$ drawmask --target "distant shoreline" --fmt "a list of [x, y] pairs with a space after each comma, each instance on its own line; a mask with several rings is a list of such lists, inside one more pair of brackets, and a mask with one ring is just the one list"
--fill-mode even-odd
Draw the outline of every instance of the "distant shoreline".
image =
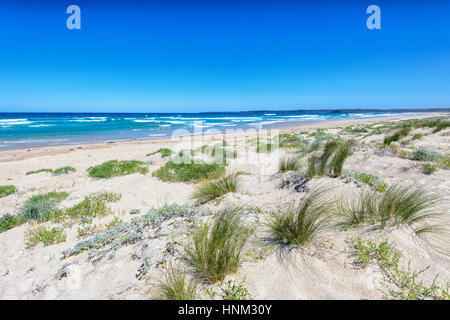
[[[155, 144], [167, 146], [174, 143], [171, 138], [161, 137], [162, 138], [128, 140], [124, 141], [114, 141], [97, 143], [91, 142], [68, 145], [46, 146], [39, 147], [4, 150], [0, 151], [0, 163], [35, 157], [63, 154], [78, 150], [108, 149], [114, 147], [129, 145], [140, 145], [147, 146]], [[302, 131], [313, 131], [319, 128], [331, 128], [343, 126], [374, 123], [377, 122], [386, 122], [410, 119], [417, 119], [438, 116], [448, 116], [448, 113], [429, 113], [421, 115], [407, 116], [377, 117], [370, 118], [337, 120], [319, 121], [313, 123], [294, 121], [287, 123], [275, 128], [267, 128], [268, 131], [277, 131], [277, 133], [298, 133]], [[227, 135], [226, 139], [246, 139], [251, 138], [259, 134], [260, 130], [254, 130], [254, 133], [244, 133], [240, 132], [233, 134]], [[225, 137], [221, 134], [202, 135], [202, 140], [206, 143], [213, 141], [221, 141]], [[187, 136], [180, 139], [184, 141], [188, 141], [194, 137]]]

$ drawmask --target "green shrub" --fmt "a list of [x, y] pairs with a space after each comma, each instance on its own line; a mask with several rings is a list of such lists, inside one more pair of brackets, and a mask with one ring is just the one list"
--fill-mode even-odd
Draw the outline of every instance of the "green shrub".
[[26, 240], [25, 244], [27, 248], [31, 248], [35, 246], [39, 243], [43, 243], [45, 247], [46, 246], [66, 241], [66, 235], [62, 228], [56, 228], [48, 229], [44, 226], [40, 226], [27, 232], [26, 235]]
[[433, 174], [436, 170], [436, 166], [435, 166], [431, 164], [424, 163], [423, 165], [422, 163], [422, 167], [425, 174], [429, 175]]
[[37, 173], [46, 172], [53, 173], [53, 170], [48, 168], [44, 168], [46, 169], [41, 169], [33, 171], [30, 171], [26, 172], [26, 175], [37, 174]]
[[187, 272], [179, 266], [175, 268], [171, 264], [166, 270], [164, 274], [164, 278], [157, 284], [156, 289], [155, 295], [158, 299], [171, 300], [195, 300], [198, 283], [198, 281], [194, 279], [187, 280]]
[[171, 149], [167, 148], [161, 148], [156, 151], [152, 153], [149, 153], [145, 156], [149, 156], [157, 154], [155, 153], [160, 153], [162, 158], [167, 157], [172, 155], [173, 151]]
[[89, 176], [96, 178], [111, 178], [111, 177], [127, 175], [135, 173], [140, 173], [145, 175], [149, 171], [144, 162], [135, 160], [125, 160], [121, 161], [115, 160], [111, 160], [90, 168], [89, 167], [88, 172]]
[[76, 169], [70, 166], [66, 166], [54, 170], [53, 173], [55, 175], [67, 174], [71, 172], [75, 172], [76, 170]]
[[0, 198], [2, 198], [12, 194], [16, 192], [17, 190], [17, 188], [15, 186], [11, 185], [4, 185], [0, 186]]
[[160, 168], [152, 173], [153, 176], [158, 177], [161, 181], [176, 182], [180, 181], [183, 182], [197, 182], [203, 179], [214, 179], [219, 177], [225, 174], [225, 168], [221, 165], [214, 163], [210, 164], [202, 163], [176, 163], [172, 161], [168, 161], [165, 165]]
[[203, 204], [210, 201], [215, 199], [227, 193], [232, 192], [236, 192], [239, 183], [239, 179], [237, 174], [232, 174], [219, 178], [216, 180], [210, 180], [206, 181], [199, 185], [194, 193], [193, 198], [196, 199], [199, 204]]
[[203, 224], [196, 227], [193, 237], [193, 243], [186, 249], [190, 261], [195, 267], [199, 275], [205, 280], [212, 283], [218, 281], [222, 281], [227, 274], [236, 272], [241, 264], [243, 250], [252, 232], [250, 228], [245, 226], [239, 214], [238, 209], [230, 209], [228, 208], [218, 214], [214, 222], [209, 224]]
[[412, 160], [421, 161], [434, 161], [438, 160], [441, 156], [440, 154], [432, 150], [428, 149], [424, 147], [422, 147], [418, 149], [412, 154]]
[[279, 167], [279, 172], [282, 173], [289, 171], [296, 171], [300, 169], [301, 167], [301, 163], [299, 158], [295, 156], [293, 157], [286, 157], [280, 160]]
[[327, 189], [322, 188], [311, 191], [298, 205], [289, 207], [285, 210], [273, 213], [268, 225], [270, 231], [276, 238], [284, 243], [288, 243], [292, 245], [306, 245], [312, 242], [318, 238], [327, 226], [330, 211], [333, 207], [333, 202], [327, 199]]

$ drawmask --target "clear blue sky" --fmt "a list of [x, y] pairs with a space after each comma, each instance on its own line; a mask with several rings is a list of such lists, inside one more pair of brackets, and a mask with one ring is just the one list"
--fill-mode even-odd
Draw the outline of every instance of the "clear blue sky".
[[[341, 1], [309, 1], [315, 4], [297, 1], [163, 1], [46, 1], [0, 0], [0, 111], [35, 111], [174, 112], [225, 111], [268, 109], [369, 108], [450, 107], [450, 1]], [[381, 30], [367, 30], [366, 25], [366, 7], [374, 3], [381, 7]], [[77, 3], [81, 8], [81, 30], [67, 30], [66, 25], [66, 7]]]

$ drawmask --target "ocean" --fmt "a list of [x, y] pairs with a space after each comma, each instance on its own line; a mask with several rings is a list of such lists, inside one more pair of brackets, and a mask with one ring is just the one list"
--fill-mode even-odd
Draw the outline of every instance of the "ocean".
[[266, 111], [244, 112], [204, 113], [0, 113], [0, 150], [22, 149], [49, 146], [133, 140], [168, 138], [176, 129], [184, 129], [187, 135], [214, 129], [222, 131], [236, 129], [246, 129], [250, 128], [263, 129], [278, 126], [292, 125], [293, 121], [297, 124], [331, 120], [368, 118], [375, 117], [386, 117], [396, 115], [405, 115], [420, 114], [420, 112], [397, 112], [375, 111], [325, 111]]

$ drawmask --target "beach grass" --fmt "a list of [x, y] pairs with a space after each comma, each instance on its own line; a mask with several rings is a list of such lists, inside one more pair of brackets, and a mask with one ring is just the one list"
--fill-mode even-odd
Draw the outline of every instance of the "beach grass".
[[409, 134], [412, 129], [410, 125], [408, 124], [404, 124], [401, 128], [397, 130], [393, 133], [389, 135], [386, 135], [383, 141], [383, 144], [388, 146], [393, 142], [399, 141], [401, 138], [405, 137]]
[[293, 157], [285, 157], [280, 160], [279, 167], [279, 172], [282, 173], [289, 171], [296, 171], [300, 169], [301, 167], [301, 162], [300, 158], [296, 156], [291, 156]]
[[[411, 225], [422, 222], [427, 219], [439, 216], [438, 207], [440, 203], [440, 197], [425, 188], [416, 187], [411, 184], [392, 184], [384, 193], [380, 193], [364, 191], [360, 192], [357, 196], [351, 195], [350, 200], [343, 208], [347, 223], [351, 224], [368, 223], [374, 223], [379, 222], [382, 229], [390, 223], [397, 225], [404, 224]], [[421, 231], [425, 230], [420, 226], [414, 230]]]
[[11, 229], [20, 224], [20, 223], [19, 219], [17, 215], [6, 214], [1, 217], [0, 218], [0, 232], [2, 232]]
[[203, 204], [215, 199], [227, 193], [232, 192], [236, 192], [239, 184], [239, 175], [235, 173], [213, 180], [209, 180], [205, 181], [198, 186], [193, 195], [193, 198], [196, 199], [199, 204]]
[[246, 226], [242, 218], [239, 214], [239, 208], [228, 208], [218, 213], [213, 223], [204, 223], [196, 227], [193, 235], [192, 244], [186, 248], [188, 259], [197, 270], [199, 277], [211, 283], [223, 280], [227, 274], [234, 273], [237, 271], [242, 261], [242, 255], [244, 247], [253, 231], [250, 227]]
[[165, 165], [161, 167], [151, 174], [163, 181], [170, 182], [191, 182], [195, 183], [201, 180], [206, 179], [213, 179], [221, 177], [225, 174], [225, 169], [222, 165], [215, 163], [207, 164], [209, 163], [176, 163], [172, 161], [168, 161]]
[[2, 198], [15, 193], [16, 191], [17, 193], [17, 188], [13, 185], [1, 185], [0, 188], [0, 198]]
[[176, 267], [171, 264], [166, 268], [163, 277], [156, 286], [154, 294], [156, 298], [163, 300], [195, 300], [197, 291], [198, 281], [194, 278], [188, 279], [187, 273], [185, 269], [178, 265]]
[[147, 174], [149, 170], [145, 162], [140, 161], [136, 160], [121, 160], [123, 161], [115, 160], [110, 160], [99, 165], [91, 167], [87, 170], [90, 177], [99, 178], [108, 178], [127, 175], [135, 173]]
[[309, 244], [318, 238], [327, 227], [329, 218], [329, 214], [334, 206], [332, 200], [328, 199], [327, 193], [330, 190], [320, 187], [313, 190], [302, 199], [298, 205], [291, 205], [282, 210], [272, 213], [271, 219], [267, 225], [271, 233], [275, 238], [284, 243], [294, 245], [300, 245], [304, 246]]

